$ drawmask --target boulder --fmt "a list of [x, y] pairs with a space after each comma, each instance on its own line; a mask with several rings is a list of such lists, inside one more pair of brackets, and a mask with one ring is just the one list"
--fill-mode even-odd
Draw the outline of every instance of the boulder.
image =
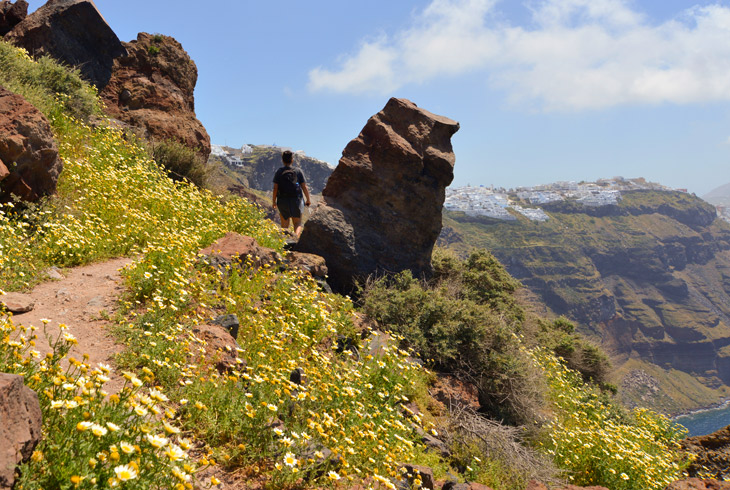
[[253, 266], [259, 267], [265, 264], [274, 264], [280, 261], [279, 255], [275, 250], [265, 247], [259, 246], [254, 238], [238, 234], [239, 233], [230, 232], [198, 253], [203, 256], [203, 261], [213, 266], [218, 268], [223, 272], [235, 263], [242, 263], [250, 260]]
[[239, 346], [228, 330], [223, 326], [214, 324], [212, 325], [203, 324], [193, 327], [193, 332], [199, 340], [204, 341], [201, 351], [193, 354], [198, 356], [198, 362], [203, 363], [214, 363], [217, 370], [221, 373], [226, 373], [232, 371], [233, 369], [242, 370], [245, 365], [237, 361], [237, 350]]
[[352, 293], [357, 282], [373, 274], [390, 273], [409, 270], [416, 276], [427, 276], [432, 272], [431, 254], [442, 225], [441, 215], [446, 188], [452, 181], [455, 158], [450, 138], [459, 128], [459, 123], [419, 108], [409, 100], [392, 98], [382, 111], [370, 118], [358, 137], [348, 144], [338, 165], [328, 180], [323, 193], [323, 202], [315, 207], [294, 250], [323, 256], [328, 266], [330, 286], [340, 293]]
[[0, 36], [4, 36], [6, 34], [27, 17], [28, 6], [28, 2], [24, 0], [18, 0], [14, 3], [8, 0], [2, 0], [0, 3]]
[[49, 0], [46, 4], [28, 16], [5, 35], [5, 40], [25, 49], [33, 56], [47, 55], [68, 65], [77, 67], [84, 78], [101, 89], [107, 84], [111, 77], [114, 58], [125, 54], [126, 50], [116, 35], [99, 12], [92, 0]]
[[692, 478], [673, 482], [665, 488], [667, 490], [730, 490], [730, 482], [714, 480], [704, 480], [697, 478]]
[[41, 438], [42, 420], [42, 414], [37, 394], [32, 390], [24, 385], [22, 376], [13, 375], [0, 373], [0, 428], [0, 490], [12, 488], [15, 480], [15, 469], [18, 464], [28, 460], [31, 456], [35, 447]]
[[194, 98], [194, 89], [197, 82], [198, 73], [196, 65], [183, 48], [174, 38], [157, 34], [139, 33], [136, 40], [124, 44], [127, 54], [115, 59], [110, 81], [100, 93], [108, 114], [134, 129], [144, 138], [157, 141], [174, 140], [198, 151], [205, 163], [210, 153], [210, 138], [202, 123], [195, 117]]
[[290, 252], [286, 258], [289, 266], [296, 268], [308, 273], [314, 277], [322, 278], [328, 275], [328, 270], [324, 258], [313, 254], [298, 252]]
[[13, 194], [25, 201], [37, 201], [40, 197], [54, 193], [57, 181], [62, 169], [62, 162], [58, 155], [57, 145], [54, 140], [49, 122], [43, 114], [21, 96], [0, 87], [0, 201], [10, 201]]
[[[421, 488], [429, 490], [433, 490], [435, 487], [434, 483], [433, 470], [429, 467], [411, 464], [404, 465], [405, 472], [404, 476], [409, 485], [408, 488]], [[415, 484], [416, 480], [420, 480], [420, 485]]]

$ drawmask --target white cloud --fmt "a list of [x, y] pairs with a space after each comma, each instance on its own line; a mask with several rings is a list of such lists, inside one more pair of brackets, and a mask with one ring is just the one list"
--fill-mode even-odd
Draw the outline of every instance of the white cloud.
[[661, 24], [652, 24], [649, 18], [631, 6], [629, 0], [533, 0], [529, 5], [533, 20], [530, 26], [513, 26], [500, 21], [497, 0], [433, 0], [429, 6], [414, 19], [411, 26], [394, 35], [363, 44], [355, 54], [344, 58], [338, 69], [316, 68], [310, 72], [309, 89], [353, 93], [388, 94], [407, 84], [422, 83], [438, 77], [455, 77], [472, 72], [483, 73], [493, 86], [503, 89], [514, 102], [535, 102], [545, 110], [578, 110], [626, 104], [671, 102], [679, 104], [730, 100], [730, 8], [714, 5], [692, 8]]

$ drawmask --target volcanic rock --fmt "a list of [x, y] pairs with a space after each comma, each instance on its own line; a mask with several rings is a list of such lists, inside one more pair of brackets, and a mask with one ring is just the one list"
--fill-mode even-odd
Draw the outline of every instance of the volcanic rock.
[[42, 417], [39, 401], [36, 392], [25, 386], [21, 376], [0, 373], [0, 428], [0, 490], [13, 488], [15, 477], [15, 467], [20, 463], [28, 460], [41, 437]]
[[140, 131], [144, 138], [157, 141], [174, 140], [196, 150], [206, 162], [210, 153], [210, 138], [202, 123], [196, 118], [194, 110], [194, 91], [198, 75], [196, 64], [174, 38], [157, 34], [139, 33], [136, 40], [124, 44], [127, 54], [115, 59], [111, 79], [100, 95], [106, 106], [106, 112], [113, 117]]
[[714, 480], [704, 480], [696, 478], [688, 478], [690, 479], [672, 482], [665, 490], [730, 490], [730, 482]]
[[390, 273], [409, 270], [417, 277], [430, 275], [431, 271], [431, 254], [442, 225], [441, 215], [446, 187], [452, 182], [455, 159], [450, 138], [459, 128], [459, 123], [419, 108], [409, 100], [392, 98], [382, 111], [370, 118], [358, 137], [347, 145], [338, 166], [330, 177], [323, 192], [324, 201], [313, 210], [296, 247], [297, 251], [323, 256], [328, 264], [330, 285], [338, 292], [351, 293], [357, 282], [373, 274]]
[[308, 273], [314, 277], [322, 278], [328, 275], [328, 269], [325, 261], [322, 257], [312, 254], [297, 252], [291, 252], [287, 254], [286, 259], [290, 267], [297, 268]]
[[707, 476], [713, 476], [719, 480], [730, 479], [730, 425], [711, 434], [700, 436], [689, 437], [680, 442], [683, 450], [695, 456], [695, 458], [687, 469], [687, 472], [690, 477]]
[[229, 330], [220, 325], [215, 325], [202, 324], [193, 327], [193, 332], [198, 339], [204, 343], [204, 347], [199, 351], [197, 362], [214, 364], [219, 373], [225, 373], [235, 369], [241, 370], [245, 365], [237, 359], [237, 350], [239, 346]]
[[33, 310], [35, 303], [32, 297], [26, 294], [10, 292], [0, 296], [0, 310], [5, 309], [11, 313], [20, 314], [28, 312]]
[[235, 264], [250, 261], [252, 265], [258, 267], [268, 264], [270, 265], [279, 262], [280, 258], [278, 254], [275, 250], [265, 247], [259, 246], [254, 238], [238, 234], [233, 232], [229, 232], [224, 236], [208, 247], [199, 252], [203, 257], [203, 261], [213, 266], [218, 268], [225, 273], [226, 269]]
[[0, 1], [0, 36], [4, 36], [6, 34], [27, 17], [28, 3], [24, 0], [18, 0], [14, 4], [7, 0]]
[[37, 57], [47, 55], [68, 65], [77, 67], [84, 78], [101, 89], [105, 86], [111, 77], [114, 58], [125, 54], [125, 48], [99, 12], [92, 0], [49, 0], [46, 4], [28, 16], [5, 35], [5, 40], [25, 49], [32, 55]]
[[55, 191], [56, 185], [62, 166], [49, 122], [43, 114], [21, 96], [0, 87], [0, 201], [9, 201], [14, 194], [25, 201], [34, 201]]

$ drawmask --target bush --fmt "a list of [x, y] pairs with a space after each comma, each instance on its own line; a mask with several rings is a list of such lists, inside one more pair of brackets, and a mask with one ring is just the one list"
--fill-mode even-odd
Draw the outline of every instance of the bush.
[[94, 115], [101, 115], [101, 107], [94, 87], [82, 79], [78, 70], [69, 68], [46, 56], [34, 62], [25, 50], [17, 48], [6, 42], [0, 41], [0, 75], [0, 84], [7, 89], [23, 96], [49, 118], [60, 110], [84, 122]]
[[204, 188], [208, 175], [208, 170], [205, 162], [200, 155], [193, 149], [179, 142], [172, 140], [167, 140], [160, 142], [155, 142], [150, 145], [150, 151], [151, 155], [156, 162], [166, 170], [168, 174], [173, 180], [178, 181], [188, 180], [200, 188]]
[[524, 312], [515, 302], [511, 294], [519, 285], [487, 251], [476, 251], [464, 262], [445, 252], [437, 252], [434, 257], [435, 276], [430, 284], [415, 280], [409, 271], [371, 281], [364, 289], [362, 309], [383, 326], [403, 336], [407, 345], [415, 350], [430, 366], [443, 373], [451, 373], [477, 386], [481, 405], [492, 417], [510, 423], [532, 423], [539, 418], [542, 394], [540, 373], [528, 362], [521, 351], [518, 337]]

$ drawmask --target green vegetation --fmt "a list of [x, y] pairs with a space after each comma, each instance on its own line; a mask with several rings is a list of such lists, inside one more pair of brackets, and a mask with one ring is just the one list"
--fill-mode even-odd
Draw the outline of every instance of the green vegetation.
[[[361, 360], [332, 351], [339, 336], [354, 338], [350, 302], [338, 296], [321, 294], [315, 283], [300, 274], [244, 265], [226, 277], [197, 261], [197, 252], [230, 230], [255, 237], [260, 244], [282, 250], [282, 239], [276, 226], [263, 219], [260, 211], [242, 199], [231, 199], [222, 204], [217, 197], [186, 182], [173, 182], [139, 145], [127, 141], [119, 131], [103, 128], [94, 129], [60, 111], [51, 120], [65, 166], [57, 194], [37, 210], [33, 223], [9, 206], [0, 217], [0, 287], [11, 291], [31, 286], [49, 265], [72, 266], [119, 255], [138, 256], [124, 272], [127, 289], [116, 329], [129, 348], [119, 361], [127, 370], [127, 387], [118, 395], [104, 396], [103, 387], [111, 376], [109, 367], [92, 367], [84, 360], [68, 358], [66, 346], [76, 343], [70, 325], [55, 342], [55, 352], [44, 359], [35, 349], [38, 334], [34, 327], [16, 324], [10, 316], [2, 315], [0, 341], [0, 371], [25, 375], [28, 385], [38, 391], [44, 413], [44, 439], [22, 471], [22, 488], [105, 488], [122, 485], [138, 488], [171, 488], [191, 488], [194, 471], [213, 463], [263, 476], [273, 489], [305, 481], [314, 486], [332, 481], [372, 479], [389, 488], [401, 461], [415, 461], [417, 444], [411, 415], [399, 409], [400, 404], [424, 390], [425, 372], [396, 347], [385, 346], [377, 355]], [[222, 375], [216, 369], [214, 359], [201, 355], [202, 340], [193, 334], [192, 328], [225, 311], [238, 313], [245, 321], [238, 336], [237, 367]], [[307, 376], [302, 386], [291, 383], [288, 376], [297, 367]], [[63, 98], [44, 107], [63, 107]], [[185, 448], [197, 448], [195, 459]], [[359, 346], [366, 351], [367, 338]]]
[[170, 178], [176, 181], [180, 181], [186, 179], [199, 187], [204, 188], [207, 182], [208, 172], [207, 166], [201, 155], [191, 148], [179, 142], [172, 140], [151, 143], [150, 148], [151, 155], [158, 164], [166, 170]]
[[[32, 94], [51, 121], [65, 167], [55, 196], [22, 212], [11, 204], [0, 212], [0, 289], [23, 290], [40, 280], [49, 265], [68, 267], [117, 256], [135, 257], [123, 273], [126, 288], [115, 320], [115, 333], [127, 348], [113, 368], [68, 356], [74, 325], [62, 326], [45, 358], [38, 350], [38, 327], [20, 324], [9, 314], [0, 314], [0, 371], [25, 375], [26, 384], [37, 391], [43, 412], [44, 438], [29, 461], [21, 466], [20, 489], [87, 488], [192, 489], [196, 472], [212, 465], [264, 483], [268, 488], [347, 487], [351, 482], [393, 489], [403, 462], [433, 465], [438, 475], [457, 470], [498, 490], [521, 490], [528, 477], [552, 478], [557, 463], [574, 482], [590, 481], [616, 488], [656, 489], [683, 469], [673, 444], [679, 435], [671, 425], [651, 414], [627, 415], [583, 379], [600, 382], [605, 365], [600, 353], [583, 344], [566, 321], [538, 322], [525, 313], [513, 297], [518, 285], [488, 252], [476, 252], [463, 262], [447, 254], [435, 255], [436, 275], [432, 284], [423, 284], [404, 274], [369, 285], [365, 307], [393, 330], [388, 341], [353, 325], [353, 306], [347, 298], [321, 292], [313, 280], [300, 272], [244, 263], [221, 271], [200, 261], [197, 252], [231, 230], [245, 234], [282, 253], [283, 241], [276, 226], [264, 220], [261, 211], [243, 199], [222, 200], [187, 181], [174, 181], [140, 144], [128, 141], [116, 130], [84, 124], [77, 110], [73, 76], [56, 94], [44, 85], [22, 81], [40, 65], [16, 50], [13, 67], [2, 74], [19, 92]], [[412, 358], [409, 345], [435, 368], [453, 370], [479, 386], [482, 402], [493, 414], [529, 427], [528, 431], [491, 422], [480, 415], [463, 411], [444, 421], [431, 414], [417, 415], [408, 406], [413, 401], [429, 405], [426, 385], [433, 375]], [[237, 348], [213, 353], [194, 329], [223, 313], [236, 313], [241, 320]], [[437, 434], [435, 423], [442, 424], [454, 457], [441, 461], [421, 445], [421, 433]], [[626, 461], [605, 459], [605, 466], [595, 464], [602, 436]], [[104, 387], [121, 367], [126, 386], [117, 394], [105, 394]], [[568, 370], [552, 353], [533, 349], [538, 343], [564, 355], [582, 374]], [[226, 370], [216, 365], [224, 355], [231, 362]], [[304, 375], [303, 384], [291, 380], [294, 370]], [[42, 322], [49, 332], [56, 327], [51, 318]], [[655, 479], [648, 483], [640, 470]]]
[[160, 53], [160, 49], [158, 46], [154, 45], [150, 45], [148, 48], [148, 53], [153, 56], [154, 56]]
[[[665, 413], [675, 413], [716, 403], [726, 396], [722, 374], [671, 356], [677, 344], [687, 344], [703, 339], [723, 345], [730, 334], [730, 325], [722, 318], [730, 312], [726, 307], [730, 298], [726, 271], [730, 266], [726, 256], [715, 251], [727, 247], [730, 228], [727, 224], [715, 219], [715, 210], [695, 196], [679, 191], [641, 190], [624, 192], [618, 205], [590, 208], [573, 201], [553, 203], [544, 206], [551, 219], [545, 222], [534, 222], [520, 215], [512, 222], [466, 216], [462, 213], [445, 213], [444, 225], [451, 229], [449, 248], [464, 258], [475, 248], [485, 248], [506, 264], [552, 312], [575, 320], [579, 332], [611, 349], [619, 367], [635, 352], [646, 352], [646, 346], [651, 345], [652, 356], [663, 374], [652, 371], [664, 396], [641, 397], [641, 387], [624, 399], [642, 402]], [[616, 370], [609, 381], [619, 386], [627, 370]], [[670, 374], [679, 369], [686, 372], [681, 382], [672, 383]], [[572, 363], [576, 357], [562, 350], [560, 355]]]

